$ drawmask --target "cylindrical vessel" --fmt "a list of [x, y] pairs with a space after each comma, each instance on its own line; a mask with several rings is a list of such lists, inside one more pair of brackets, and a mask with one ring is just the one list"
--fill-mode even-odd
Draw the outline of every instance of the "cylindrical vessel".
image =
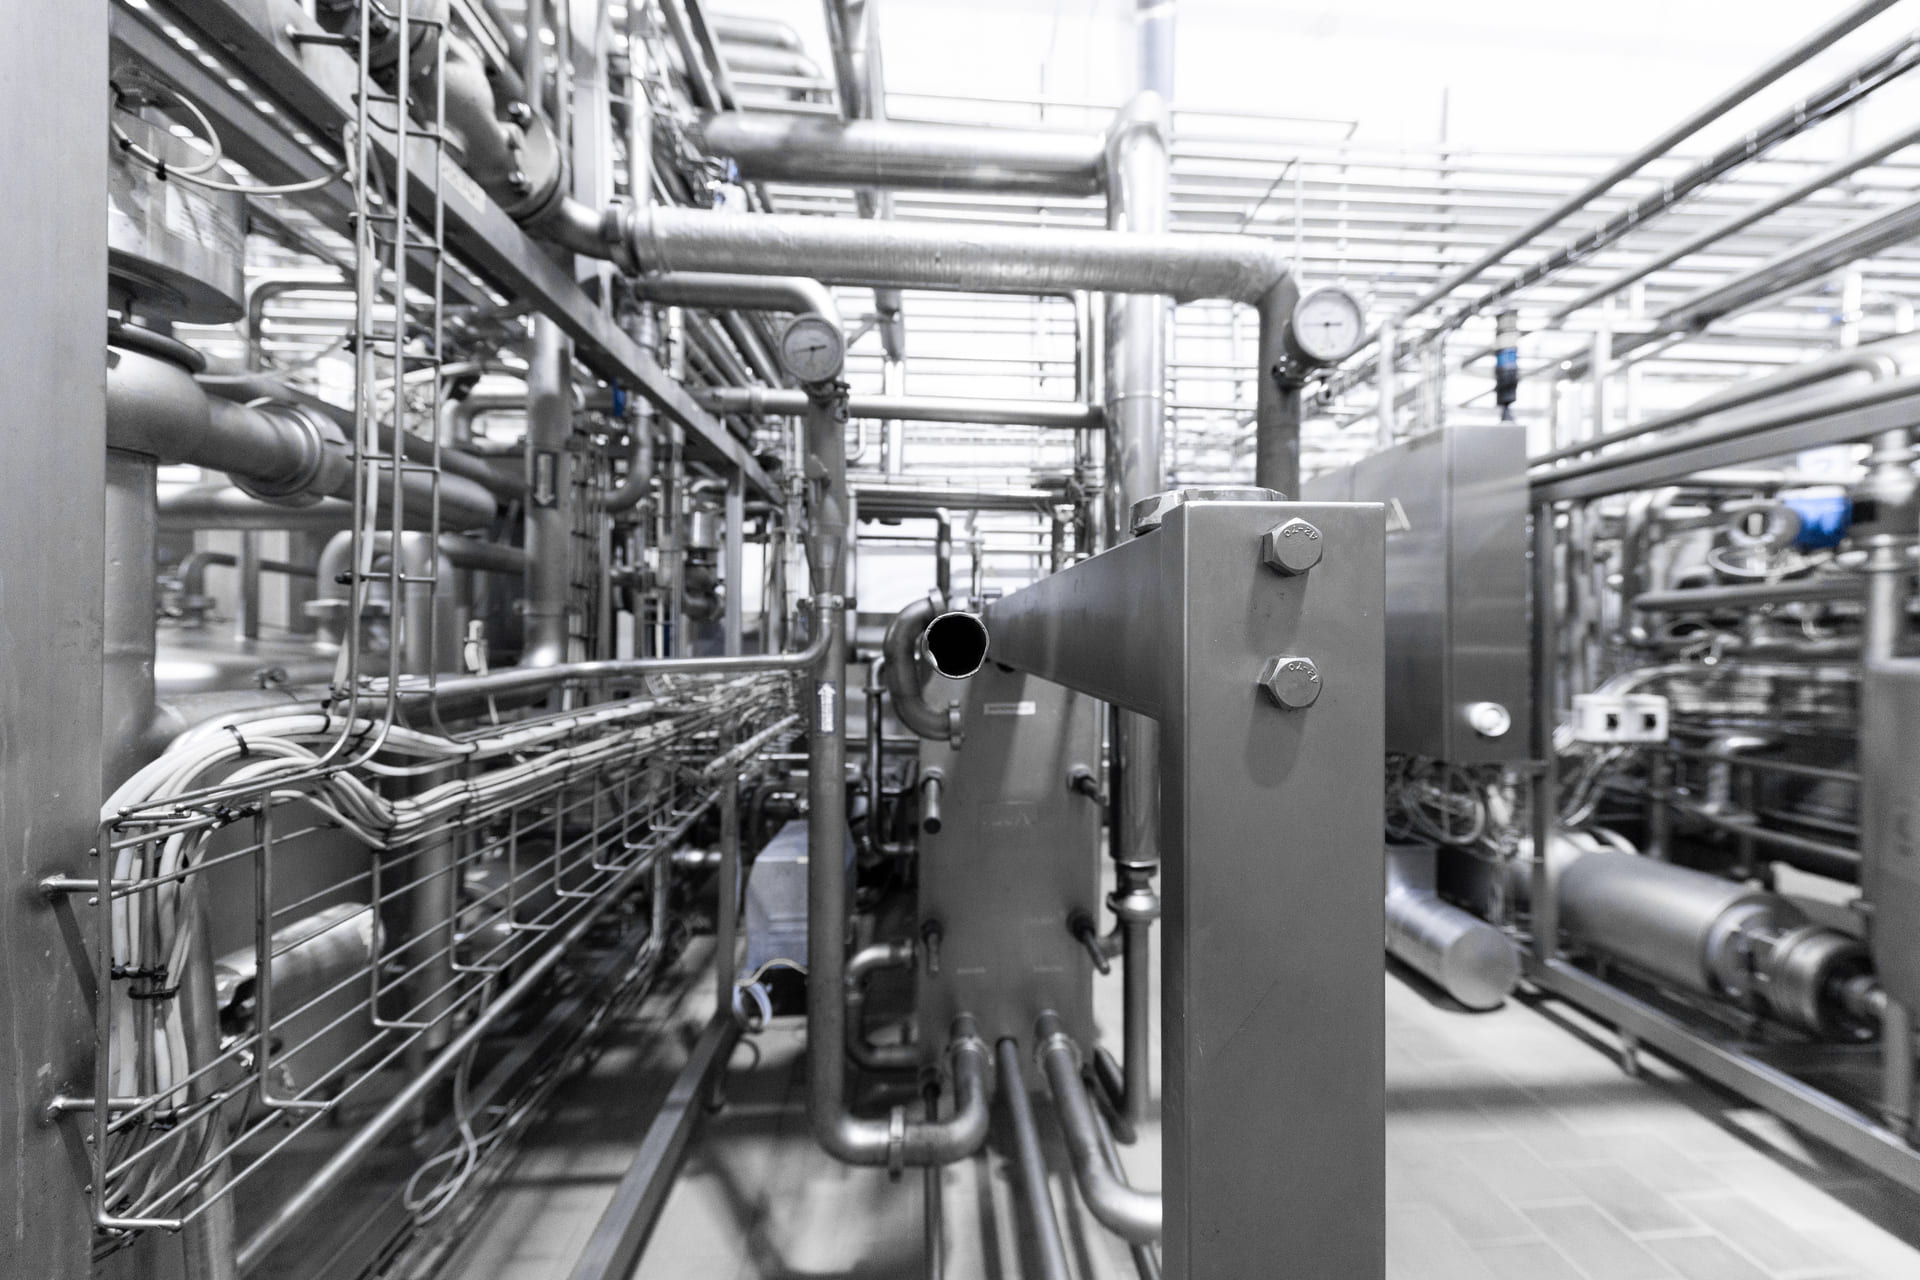
[[1436, 984], [1462, 1005], [1477, 1010], [1497, 1008], [1513, 990], [1520, 976], [1519, 955], [1511, 940], [1497, 928], [1425, 891], [1403, 890], [1389, 893], [1385, 898], [1386, 950]]
[[1763, 929], [1782, 930], [1804, 923], [1801, 913], [1786, 900], [1739, 883], [1640, 856], [1611, 852], [1588, 852], [1558, 876], [1560, 925], [1571, 940], [1678, 986], [1704, 994], [1740, 998], [1753, 986], [1748, 967], [1730, 944], [1741, 933]]

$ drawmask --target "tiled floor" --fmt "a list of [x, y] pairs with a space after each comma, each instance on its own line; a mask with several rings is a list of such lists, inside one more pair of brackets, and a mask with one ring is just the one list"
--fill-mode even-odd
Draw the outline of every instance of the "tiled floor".
[[[1387, 1216], [1390, 1280], [1916, 1280], [1920, 1275], [1920, 1199], [1801, 1139], [1778, 1123], [1652, 1061], [1638, 1081], [1620, 1073], [1603, 1034], [1557, 1005], [1468, 1015], [1435, 1006], [1422, 990], [1392, 976], [1386, 982], [1389, 1098]], [[832, 1276], [894, 1280], [921, 1275], [922, 1190], [917, 1174], [891, 1184], [883, 1171], [844, 1168], [817, 1151], [803, 1121], [802, 1028], [786, 1022], [736, 1051], [725, 1109], [704, 1127], [638, 1273], [639, 1280], [782, 1280]], [[631, 1069], [650, 1061], [656, 1074], [670, 1070], [680, 1048], [615, 1045], [593, 1074], [563, 1094], [555, 1124], [520, 1159], [453, 1271], [465, 1280], [551, 1280], [563, 1276], [620, 1174], [657, 1093], [632, 1087]], [[947, 1275], [958, 1280], [1013, 1280], [1025, 1273], [1005, 1160], [997, 1154], [945, 1171], [941, 1181], [948, 1229]], [[1054, 1190], [1078, 1277], [1121, 1280], [1134, 1274], [1125, 1249], [1088, 1220], [1057, 1175]], [[1153, 1186], [1157, 1175], [1156, 1133], [1125, 1153], [1136, 1182]], [[1101, 991], [1108, 1016], [1116, 993]]]

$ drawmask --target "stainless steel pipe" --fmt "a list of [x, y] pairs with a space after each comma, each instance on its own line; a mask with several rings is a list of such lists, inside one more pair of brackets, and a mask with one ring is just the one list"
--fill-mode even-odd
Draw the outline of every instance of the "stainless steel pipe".
[[[850, 418], [939, 422], [984, 425], [1019, 425], [1056, 429], [1090, 430], [1103, 428], [1107, 416], [1101, 406], [1070, 401], [856, 395], [849, 396], [848, 410]], [[806, 396], [802, 390], [753, 386], [700, 388], [693, 392], [696, 403], [717, 414], [797, 415], [805, 410]]]
[[936, 708], [926, 700], [920, 662], [920, 642], [930, 623], [943, 612], [943, 603], [929, 596], [908, 604], [889, 623], [882, 644], [885, 661], [883, 676], [895, 716], [904, 727], [921, 737], [938, 741], [950, 740], [953, 728], [952, 707]]
[[745, 179], [834, 186], [953, 191], [963, 190], [1075, 196], [1097, 195], [1104, 186], [1103, 140], [1096, 134], [859, 119], [842, 121], [807, 116], [730, 112], [705, 115], [692, 129], [693, 139], [703, 150], [732, 159]]
[[990, 639], [986, 625], [978, 614], [961, 611], [947, 611], [938, 614], [928, 623], [921, 637], [921, 644], [936, 673], [950, 679], [965, 679], [977, 673], [985, 663], [989, 651]]
[[1129, 1242], [1144, 1244], [1159, 1241], [1163, 1230], [1163, 1204], [1159, 1194], [1139, 1191], [1127, 1184], [1107, 1162], [1101, 1149], [1097, 1118], [1080, 1074], [1078, 1049], [1061, 1029], [1057, 1014], [1043, 1012], [1036, 1025], [1037, 1053], [1051, 1089], [1077, 1183], [1084, 1201], [1096, 1219]]
[[1039, 1280], [1071, 1280], [1061, 1229], [1050, 1191], [1045, 1160], [1022, 1068], [1018, 1043], [1009, 1037], [998, 1042], [996, 1048], [1000, 1093], [1006, 1102], [1014, 1134], [1013, 1182], [1028, 1219], [1029, 1236], [1039, 1268]]

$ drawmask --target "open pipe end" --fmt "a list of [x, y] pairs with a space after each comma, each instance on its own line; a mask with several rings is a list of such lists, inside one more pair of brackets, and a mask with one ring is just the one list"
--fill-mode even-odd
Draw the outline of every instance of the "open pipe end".
[[989, 647], [989, 634], [983, 619], [977, 614], [953, 611], [939, 614], [927, 625], [922, 641], [926, 654], [939, 675], [955, 679], [967, 678], [978, 672], [985, 662]]

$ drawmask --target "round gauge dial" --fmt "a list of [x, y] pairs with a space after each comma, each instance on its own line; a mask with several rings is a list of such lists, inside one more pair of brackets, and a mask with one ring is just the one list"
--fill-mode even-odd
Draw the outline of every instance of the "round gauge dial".
[[779, 353], [782, 365], [796, 380], [807, 384], [829, 382], [839, 375], [844, 365], [845, 349], [844, 339], [837, 326], [819, 316], [803, 315], [792, 320], [781, 333], [779, 344]]
[[1292, 342], [1302, 354], [1317, 364], [1334, 364], [1352, 354], [1360, 346], [1364, 333], [1364, 317], [1360, 302], [1345, 290], [1335, 287], [1322, 287], [1303, 295], [1294, 308], [1291, 324]]

